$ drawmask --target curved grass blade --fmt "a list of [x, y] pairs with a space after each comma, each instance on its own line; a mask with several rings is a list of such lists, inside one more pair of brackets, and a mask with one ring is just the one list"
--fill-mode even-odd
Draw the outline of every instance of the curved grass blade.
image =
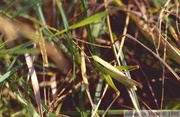
[[[167, 69], [169, 69], [169, 71], [180, 81], [180, 78], [179, 75], [163, 59], [156, 55], [157, 54], [147, 47], [147, 46], [146, 46], [135, 38], [132, 36], [128, 34], [125, 35], [122, 35], [119, 38], [122, 38], [124, 36], [128, 37], [130, 39], [136, 42], [146, 49], [145, 49], [148, 50], [150, 53], [153, 54], [155, 58], [155, 57], [163, 64], [167, 67]], [[179, 56], [178, 58], [180, 58]], [[179, 59], [178, 60], [179, 60]]]

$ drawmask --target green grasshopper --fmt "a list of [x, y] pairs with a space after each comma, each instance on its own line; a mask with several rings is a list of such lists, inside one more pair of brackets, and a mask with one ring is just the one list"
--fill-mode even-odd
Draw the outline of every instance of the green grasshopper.
[[[120, 95], [120, 91], [118, 90], [114, 84], [113, 79], [112, 81], [111, 77], [113, 78], [127, 87], [136, 90], [136, 86], [140, 86], [141, 84], [132, 79], [128, 78], [124, 73], [120, 71], [115, 67], [110, 64], [99, 57], [95, 55], [92, 55], [92, 59], [94, 60], [94, 64], [97, 68], [102, 74], [102, 75], [105, 79], [108, 85], [112, 87], [115, 91], [117, 95], [106, 110], [104, 114], [103, 113], [103, 117], [107, 112], [107, 111], [115, 101], [118, 97]], [[97, 111], [98, 105], [95, 110], [94, 111], [94, 112], [91, 117], [93, 117], [96, 111]], [[133, 70], [135, 67], [136, 66], [131, 67]], [[128, 66], [127, 67], [128, 69]]]
[[99, 69], [97, 70], [99, 70], [106, 75], [109, 75], [116, 80], [121, 83], [130, 88], [134, 88], [136, 90], [135, 86], [140, 86], [140, 83], [136, 82], [136, 81], [129, 78], [122, 72], [120, 71], [116, 68], [110, 64], [99, 57], [95, 55], [92, 56], [92, 57], [95, 62], [94, 62], [96, 67]]

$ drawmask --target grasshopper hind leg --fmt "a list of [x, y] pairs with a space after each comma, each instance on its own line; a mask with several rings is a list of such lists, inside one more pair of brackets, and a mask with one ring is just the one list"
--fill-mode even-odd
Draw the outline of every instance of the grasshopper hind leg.
[[101, 102], [103, 97], [104, 97], [105, 93], [107, 90], [108, 86], [112, 87], [116, 93], [117, 95], [110, 104], [105, 111], [102, 116], [103, 117], [105, 116], [112, 105], [117, 99], [119, 97], [120, 93], [120, 92], [116, 87], [111, 77], [109, 76], [111, 75], [107, 75], [103, 74], [104, 79], [105, 79], [107, 84], [106, 85], [103, 92], [101, 97], [98, 103], [93, 111], [92, 116], [90, 117], [94, 117], [95, 113], [96, 113]]
[[105, 112], [103, 113], [102, 117], [106, 117], [104, 116], [106, 115], [108, 111], [117, 99], [120, 95], [120, 94], [119, 90], [117, 93], [116, 91], [116, 96], [107, 108]]
[[103, 115], [101, 116], [104, 117], [105, 116], [112, 105], [117, 99], [119, 97], [120, 93], [120, 92], [116, 87], [111, 77], [109, 76], [111, 75], [103, 75], [108, 85], [113, 88], [117, 95], [110, 104], [107, 108]]

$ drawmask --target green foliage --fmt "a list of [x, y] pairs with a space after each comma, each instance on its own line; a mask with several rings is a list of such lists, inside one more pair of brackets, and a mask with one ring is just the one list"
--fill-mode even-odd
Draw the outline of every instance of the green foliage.
[[[124, 110], [131, 109], [137, 109], [158, 110], [165, 109], [174, 110], [179, 109], [179, 101], [180, 93], [176, 91], [179, 87], [180, 61], [180, 43], [179, 39], [180, 35], [179, 22], [179, 1], [162, 0], [128, 2], [125, 3], [120, 0], [116, 0], [112, 1], [108, 0], [101, 1], [85, 0], [78, 0], [74, 1], [64, 0], [1, 0], [0, 3], [0, 96], [0, 116], [35, 116], [33, 117], [42, 116], [56, 117], [65, 115], [74, 117], [97, 116], [117, 116], [122, 115]], [[114, 65], [108, 63], [115, 60]], [[137, 91], [134, 90], [136, 84]]]

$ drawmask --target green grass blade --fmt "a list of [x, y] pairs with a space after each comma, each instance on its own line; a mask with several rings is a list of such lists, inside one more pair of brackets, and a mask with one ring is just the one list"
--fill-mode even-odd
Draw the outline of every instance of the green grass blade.
[[[90, 11], [86, 9], [88, 9], [88, 1], [86, 0], [79, 0], [81, 9], [81, 11], [85, 11], [85, 15], [84, 16], [86, 20], [90, 15]], [[92, 33], [93, 32], [91, 23], [87, 25], [86, 26], [86, 30], [88, 34], [87, 36], [89, 41], [89, 42], [94, 43], [95, 43]], [[97, 54], [98, 52], [98, 51], [97, 47], [93, 46], [91, 46], [92, 52], [93, 54]], [[82, 24], [84, 24], [83, 22]]]
[[26, 49], [28, 47], [33, 45], [35, 43], [33, 42], [29, 41], [31, 42], [27, 42], [22, 44], [9, 49], [2, 49], [0, 50], [0, 54], [22, 54], [26, 53], [37, 54], [38, 52], [38, 50], [34, 48]]
[[90, 17], [83, 20], [71, 26], [70, 25], [70, 29], [74, 29], [80, 27], [90, 24], [95, 21], [100, 19], [106, 16], [107, 14], [107, 12], [105, 11], [102, 12], [94, 14], [96, 15], [90, 16]]
[[29, 5], [25, 5], [24, 7], [17, 11], [13, 13], [12, 17], [14, 18], [27, 11], [31, 8], [38, 3], [39, 3], [43, 0], [32, 0], [28, 1], [25, 3]]
[[[44, 24], [46, 24], [46, 21], [44, 17], [40, 3], [37, 3], [35, 9], [36, 9], [36, 13], [39, 20]], [[43, 29], [42, 30], [46, 37], [51, 38], [56, 42], [59, 44], [59, 40], [47, 27], [43, 27]], [[61, 45], [61, 44], [60, 43], [60, 45]], [[63, 45], [63, 47], [64, 47], [64, 46]]]
[[[22, 88], [23, 90], [24, 88], [24, 90], [28, 95], [30, 97], [35, 101], [36, 101], [34, 94], [32, 90], [24, 80], [23, 78], [20, 78], [18, 82], [19, 84]], [[48, 112], [49, 108], [45, 105], [43, 101], [41, 101], [42, 106], [44, 111], [47, 112]]]
[[[112, 109], [107, 112], [107, 116], [112, 116], [121, 117], [121, 114], [123, 117], [124, 111], [125, 110], [114, 110]], [[71, 111], [65, 112], [67, 111], [63, 111], [60, 113], [65, 115], [72, 116], [78, 116], [79, 117], [80, 116], [80, 112], [76, 111]], [[103, 113], [106, 111], [103, 110], [99, 110], [97, 111], [99, 115], [105, 114]], [[92, 111], [88, 110], [85, 112], [89, 115], [87, 116], [91, 116], [91, 112]]]
[[9, 4], [9, 5], [2, 9], [6, 12], [12, 7], [16, 5], [14, 4], [16, 4], [20, 1], [18, 0], [14, 0], [14, 1]]
[[27, 107], [30, 112], [31, 112], [31, 116], [34, 117], [38, 117], [39, 116], [36, 110], [27, 100], [28, 99], [25, 99], [22, 95], [20, 91], [17, 91], [20, 93], [17, 94], [16, 92], [16, 96], [19, 102], [20, 102]]
[[70, 48], [69, 49], [74, 56], [76, 61], [77, 61], [78, 64], [80, 64], [80, 55], [79, 54], [77, 45], [74, 43], [73, 44], [72, 37], [70, 30], [69, 24], [68, 24], [66, 16], [63, 8], [62, 5], [61, 1], [57, 0], [56, 0], [57, 6], [61, 14], [62, 18], [66, 33], [66, 40], [68, 44], [69, 47], [70, 45]]
[[[70, 26], [69, 29], [73, 29], [88, 25], [89, 24], [93, 23], [93, 22], [102, 18], [106, 16], [107, 12], [106, 11], [102, 11], [104, 12], [96, 13], [96, 14], [85, 19], [75, 24]], [[53, 36], [59, 35], [65, 32], [66, 32], [66, 30], [62, 30], [58, 32]]]
[[22, 67], [24, 64], [25, 63], [22, 63], [17, 66], [11, 69], [4, 74], [5, 75], [0, 76], [0, 83], [7, 79], [9, 77]]
[[11, 68], [12, 69], [13, 66], [17, 60], [19, 56], [19, 55], [15, 57], [9, 66], [7, 70], [8, 72]]
[[[138, 98], [134, 89], [132, 88], [130, 88], [130, 91], [132, 95], [133, 100], [132, 98], [133, 103], [134, 101], [134, 106], [138, 109], [140, 110], [141, 108], [139, 103]], [[123, 52], [121, 50], [120, 54], [120, 58], [122, 62], [123, 63], [121, 64], [126, 66], [127, 65]], [[129, 71], [125, 71], [125, 73], [130, 79], [131, 77], [130, 72]], [[118, 47], [117, 46], [117, 48], [118, 48]]]
[[38, 50], [33, 48], [31, 49], [20, 49], [22, 50], [18, 49], [10, 49], [8, 50], [4, 49], [0, 51], [0, 54], [19, 54], [17, 55], [22, 54], [28, 53], [31, 54], [37, 54], [38, 52]]
[[[101, 96], [101, 94], [103, 87], [103, 83], [104, 79], [103, 78], [99, 78], [96, 90], [94, 100], [94, 107], [96, 107], [98, 103]], [[93, 111], [92, 112], [93, 114]]]

